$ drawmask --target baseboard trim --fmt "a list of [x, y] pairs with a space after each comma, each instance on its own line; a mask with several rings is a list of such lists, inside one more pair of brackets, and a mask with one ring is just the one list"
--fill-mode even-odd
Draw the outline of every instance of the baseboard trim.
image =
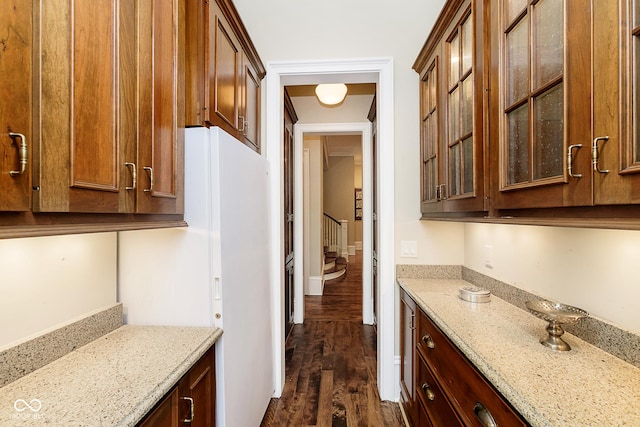
[[308, 282], [308, 286], [307, 295], [320, 296], [323, 294], [324, 281], [322, 276], [310, 276]]

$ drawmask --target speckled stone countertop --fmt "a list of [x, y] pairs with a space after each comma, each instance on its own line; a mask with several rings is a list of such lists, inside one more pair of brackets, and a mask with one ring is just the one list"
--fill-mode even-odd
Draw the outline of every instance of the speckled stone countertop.
[[615, 357], [568, 333], [563, 336], [573, 349], [567, 352], [557, 352], [541, 345], [538, 340], [546, 336], [546, 322], [492, 295], [490, 303], [474, 304], [462, 300], [457, 297], [459, 287], [470, 284], [460, 279], [408, 279], [398, 278], [398, 282], [477, 368], [529, 423], [534, 426], [640, 426], [640, 369]]
[[0, 426], [25, 426], [42, 425], [65, 426], [130, 426], [139, 421], [176, 383], [217, 340], [222, 334], [222, 330], [216, 328], [198, 327], [123, 326], [0, 389]]

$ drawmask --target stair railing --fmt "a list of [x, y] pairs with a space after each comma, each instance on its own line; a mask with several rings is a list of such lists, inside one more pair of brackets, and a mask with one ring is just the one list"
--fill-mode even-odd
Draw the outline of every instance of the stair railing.
[[323, 221], [323, 241], [326, 252], [335, 252], [339, 256], [348, 257], [347, 239], [348, 235], [348, 220], [337, 220], [324, 212]]

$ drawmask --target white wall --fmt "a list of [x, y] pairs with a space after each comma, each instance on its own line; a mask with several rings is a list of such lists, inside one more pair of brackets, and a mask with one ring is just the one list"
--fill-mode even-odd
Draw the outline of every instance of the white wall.
[[[472, 269], [517, 287], [547, 298], [583, 308], [593, 315], [636, 333], [640, 333], [640, 282], [637, 265], [640, 260], [640, 231], [609, 230], [479, 224], [466, 224], [465, 229], [465, 256], [464, 265]], [[493, 269], [485, 267], [485, 246], [492, 246]]]
[[[280, 0], [276, 2], [257, 2], [253, 0], [233, 0], [263, 62], [295, 60], [377, 57], [394, 57], [395, 184], [395, 240], [420, 240], [418, 258], [396, 259], [403, 263], [428, 263], [461, 264], [463, 260], [463, 226], [459, 224], [420, 221], [419, 186], [419, 106], [418, 75], [411, 67], [446, 0], [406, 0], [399, 6], [383, 0], [358, 0], [347, 2], [339, 0], [328, 0], [321, 2], [301, 2], [297, 0]], [[303, 115], [299, 123], [344, 122], [353, 120], [325, 118], [335, 110], [326, 109]], [[318, 103], [312, 96], [309, 100], [293, 99], [296, 111], [301, 102]]]
[[7, 348], [31, 338], [112, 305], [116, 302], [117, 233], [90, 234], [0, 240], [0, 270], [2, 277], [0, 284], [0, 348]]
[[355, 222], [354, 193], [354, 156], [329, 156], [329, 167], [325, 170], [323, 175], [324, 187], [323, 197], [324, 207], [323, 211], [337, 220], [348, 220], [347, 244], [353, 246], [355, 237]]
[[307, 246], [308, 256], [305, 256], [305, 261], [309, 261], [308, 272], [308, 276], [305, 277], [305, 291], [312, 294], [317, 294], [322, 290], [317, 288], [321, 283], [321, 279], [323, 266], [322, 262], [323, 250], [322, 227], [323, 197], [323, 153], [321, 137], [317, 136], [306, 136], [304, 139], [304, 149], [309, 151], [309, 171], [304, 173], [309, 178], [308, 205], [308, 212], [305, 206], [305, 221], [309, 221], [305, 228], [309, 230], [305, 235], [305, 246]]

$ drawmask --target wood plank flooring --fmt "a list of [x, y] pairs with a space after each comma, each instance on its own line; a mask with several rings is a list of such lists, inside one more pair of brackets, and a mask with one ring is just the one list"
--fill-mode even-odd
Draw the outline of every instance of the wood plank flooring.
[[346, 276], [326, 283], [323, 296], [305, 296], [305, 323], [294, 326], [286, 344], [286, 377], [284, 390], [280, 399], [273, 399], [262, 422], [262, 427], [297, 426], [333, 426], [337, 427], [378, 426], [392, 427], [404, 425], [398, 404], [393, 402], [382, 402], [377, 391], [376, 332], [372, 326], [362, 324], [362, 266], [361, 251], [358, 256], [350, 257]]

